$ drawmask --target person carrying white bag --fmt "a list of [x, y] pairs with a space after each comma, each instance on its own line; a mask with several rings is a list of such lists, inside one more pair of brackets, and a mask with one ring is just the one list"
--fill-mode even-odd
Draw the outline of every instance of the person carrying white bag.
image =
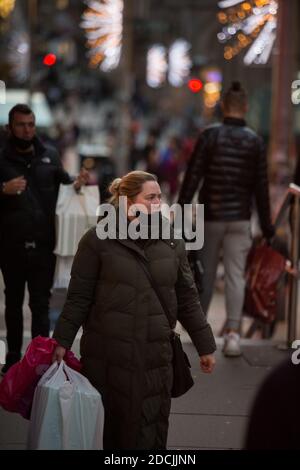
[[59, 364], [55, 361], [42, 377], [37, 386], [34, 397], [30, 421], [28, 439], [28, 449], [35, 450], [98, 450], [102, 449], [104, 413], [101, 396], [85, 377], [67, 366], [63, 360]]
[[97, 210], [100, 203], [100, 197], [98, 185], [85, 186], [81, 187], [80, 191], [75, 191], [73, 187], [61, 184], [59, 190], [58, 198], [56, 208], [56, 244], [54, 252], [57, 257], [54, 285], [55, 289], [67, 288], [70, 280], [70, 275], [73, 259], [76, 253], [80, 239], [91, 227], [96, 225], [97, 221]]

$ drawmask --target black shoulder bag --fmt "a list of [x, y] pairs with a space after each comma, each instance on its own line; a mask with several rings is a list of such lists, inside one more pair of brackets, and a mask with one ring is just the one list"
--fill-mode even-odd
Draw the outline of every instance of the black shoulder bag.
[[169, 323], [172, 330], [171, 342], [173, 351], [173, 358], [172, 362], [173, 366], [173, 383], [171, 392], [171, 396], [175, 398], [183, 395], [193, 386], [194, 382], [190, 370], [191, 366], [188, 358], [183, 349], [179, 334], [176, 333], [172, 328], [170, 312], [162, 295], [146, 264], [136, 255], [136, 257], [144, 271], [162, 306]]

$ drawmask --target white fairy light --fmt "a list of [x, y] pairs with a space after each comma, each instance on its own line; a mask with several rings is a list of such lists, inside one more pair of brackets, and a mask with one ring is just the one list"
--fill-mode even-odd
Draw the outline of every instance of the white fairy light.
[[30, 61], [30, 46], [28, 33], [13, 33], [10, 41], [8, 45], [8, 61], [11, 67], [11, 74], [14, 79], [19, 83], [23, 83], [27, 80], [29, 75]]
[[238, 5], [238, 4], [243, 3], [244, 0], [222, 0], [224, 1], [219, 1], [218, 6], [221, 8], [227, 8]]
[[276, 39], [276, 34], [277, 33], [273, 32], [268, 36], [268, 40], [261, 54], [258, 58], [259, 63], [261, 64], [265, 64], [268, 62], [274, 43]]
[[84, 29], [88, 40], [87, 46], [91, 50], [87, 53], [90, 60], [90, 65], [93, 67], [99, 66], [101, 70], [107, 72], [117, 68], [120, 61], [122, 46], [123, 24], [123, 18], [124, 0], [86, 0], [88, 7], [83, 14], [80, 26]]
[[217, 36], [220, 42], [224, 42], [226, 40], [226, 36], [224, 32], [219, 32]]
[[148, 51], [147, 58], [147, 84], [153, 88], [157, 88], [161, 86], [165, 81], [168, 67], [166, 55], [166, 48], [160, 44], [156, 44], [151, 47]]
[[276, 26], [276, 20], [267, 23], [263, 29], [258, 37], [251, 46], [248, 51], [244, 58], [244, 62], [247, 66], [254, 62], [257, 64], [264, 64], [268, 61], [276, 36], [275, 32]]
[[252, 15], [245, 21], [241, 28], [245, 34], [249, 35], [259, 26], [261, 21], [262, 21], [263, 17], [262, 15]]
[[191, 48], [191, 46], [187, 41], [182, 39], [177, 39], [171, 46], [169, 52], [169, 68], [168, 79], [171, 85], [175, 87], [179, 87], [184, 84], [187, 77], [189, 76], [192, 63], [189, 53]]

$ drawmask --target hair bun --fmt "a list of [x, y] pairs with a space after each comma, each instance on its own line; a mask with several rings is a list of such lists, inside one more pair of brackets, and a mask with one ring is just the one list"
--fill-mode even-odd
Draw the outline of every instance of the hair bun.
[[233, 81], [231, 85], [231, 90], [234, 91], [238, 92], [242, 90], [242, 87], [240, 82], [238, 81]]
[[122, 179], [120, 178], [115, 178], [111, 184], [110, 183], [109, 189], [110, 195], [111, 193], [114, 197], [115, 196], [119, 194], [119, 190]]

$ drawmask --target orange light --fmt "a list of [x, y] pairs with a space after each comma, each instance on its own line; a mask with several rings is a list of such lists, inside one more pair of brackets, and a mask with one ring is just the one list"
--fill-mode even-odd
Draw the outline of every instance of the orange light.
[[224, 57], [226, 60], [230, 60], [234, 57], [233, 56], [232, 52], [227, 51], [227, 52], [224, 53]]
[[264, 6], [269, 3], [269, 0], [255, 0], [255, 2], [256, 6], [260, 8]]
[[247, 2], [246, 2], [242, 4], [242, 9], [243, 7], [244, 11], [248, 11], [251, 10], [251, 5]]
[[219, 21], [222, 23], [227, 23], [227, 16], [224, 12], [220, 12], [218, 15]]
[[0, 17], [5, 19], [6, 18], [10, 15], [13, 10], [15, 6], [15, 0], [1, 0], [0, 3]]

